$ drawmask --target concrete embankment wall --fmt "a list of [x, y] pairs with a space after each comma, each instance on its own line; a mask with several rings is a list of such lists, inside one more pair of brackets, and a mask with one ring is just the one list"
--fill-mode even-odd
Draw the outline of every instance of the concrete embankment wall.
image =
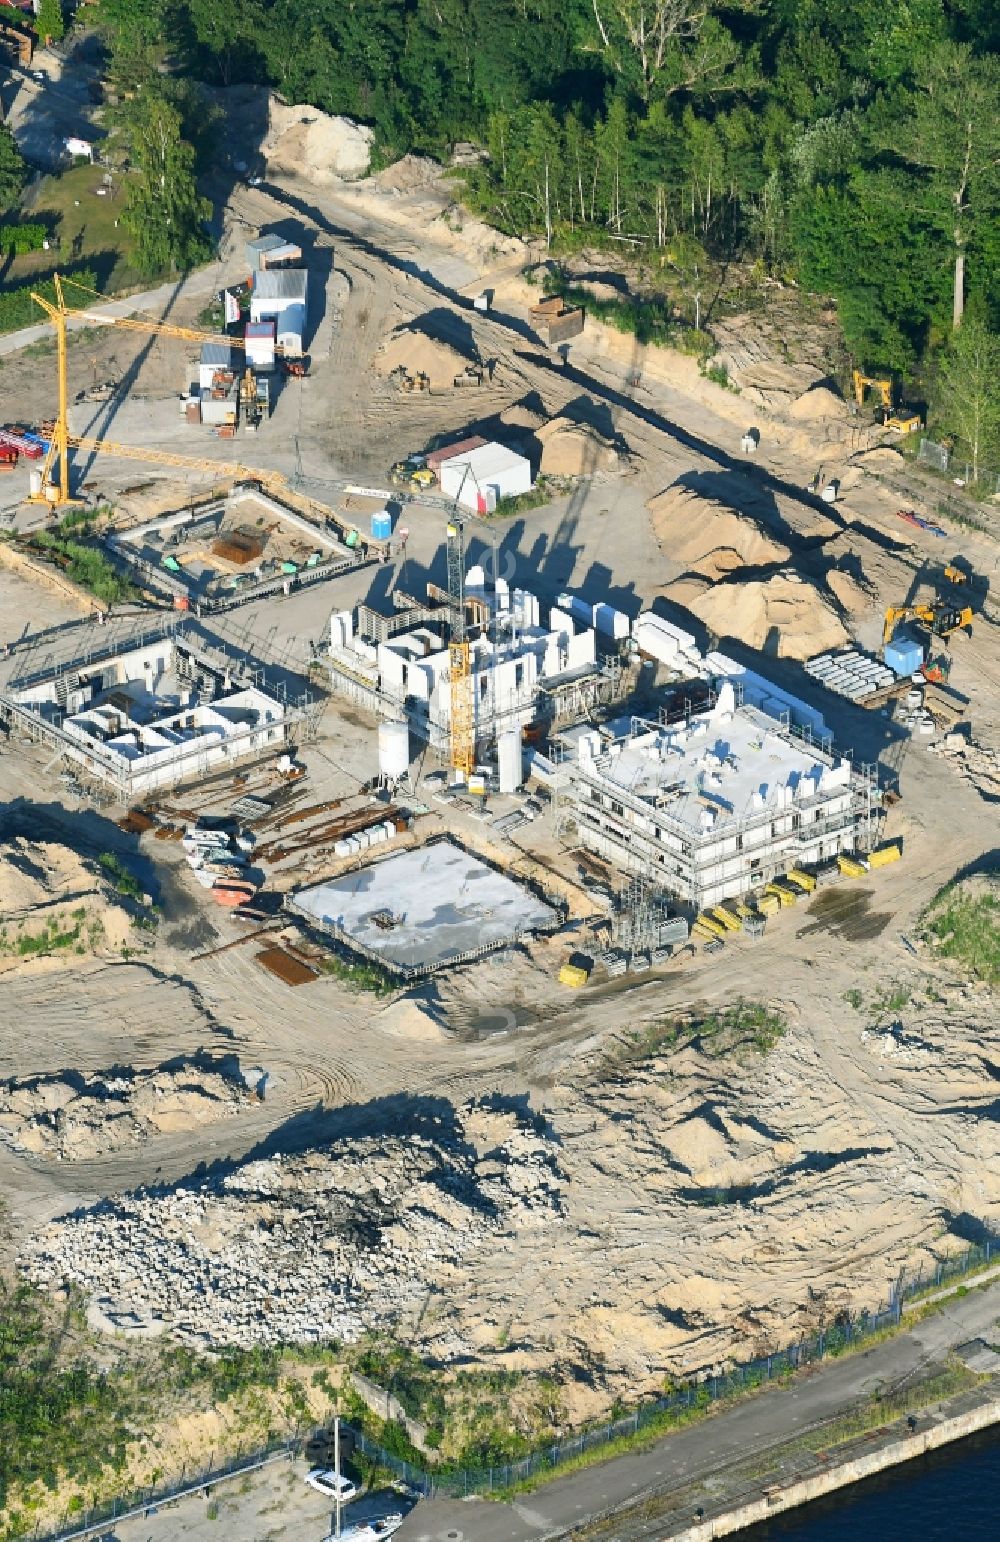
[[905, 1428], [879, 1447], [781, 1487], [774, 1488], [719, 1515], [708, 1518], [671, 1535], [672, 1542], [707, 1542], [742, 1531], [753, 1525], [989, 1427], [1000, 1423], [1000, 1386], [994, 1386], [988, 1399], [971, 1408], [911, 1433]]
[[74, 603], [84, 612], [91, 613], [106, 610], [105, 604], [66, 576], [56, 567], [35, 559], [6, 542], [0, 542], [0, 566], [8, 568], [27, 580], [44, 586]]

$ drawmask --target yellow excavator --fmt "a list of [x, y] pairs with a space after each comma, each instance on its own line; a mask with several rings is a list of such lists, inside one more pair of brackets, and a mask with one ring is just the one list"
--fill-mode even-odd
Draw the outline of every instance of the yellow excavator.
[[881, 404], [881, 420], [884, 427], [906, 434], [917, 431], [923, 426], [920, 415], [903, 410], [897, 410], [894, 405], [894, 392], [892, 379], [887, 377], [872, 377], [855, 368], [852, 374], [855, 397], [859, 408], [864, 405], [866, 391], [871, 390], [879, 396]]
[[890, 643], [894, 636], [897, 626], [904, 622], [912, 620], [918, 622], [934, 636], [945, 639], [957, 631], [971, 625], [973, 618], [972, 606], [958, 607], [937, 601], [932, 604], [913, 604], [887, 608], [885, 613], [883, 633], [883, 645]]

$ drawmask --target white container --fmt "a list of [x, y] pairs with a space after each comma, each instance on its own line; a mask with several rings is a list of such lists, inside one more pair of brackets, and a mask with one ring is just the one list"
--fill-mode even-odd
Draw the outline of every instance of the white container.
[[520, 726], [498, 735], [498, 771], [500, 792], [506, 794], [513, 793], [521, 784], [523, 780], [522, 753], [522, 738]]
[[409, 730], [406, 721], [388, 721], [378, 723], [378, 743], [379, 771], [383, 776], [394, 780], [406, 775], [409, 765]]
[[473, 512], [490, 513], [500, 499], [528, 492], [532, 485], [530, 461], [502, 445], [493, 442], [443, 461], [438, 469], [442, 493]]
[[38, 468], [33, 468], [29, 470], [29, 492], [32, 497], [39, 497], [42, 487], [42, 471]]

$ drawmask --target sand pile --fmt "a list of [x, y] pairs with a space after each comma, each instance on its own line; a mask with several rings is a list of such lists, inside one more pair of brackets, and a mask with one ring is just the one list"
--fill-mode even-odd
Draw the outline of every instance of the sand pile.
[[214, 1059], [206, 1056], [139, 1071], [127, 1067], [93, 1075], [72, 1071], [0, 1083], [0, 1134], [15, 1150], [66, 1160], [85, 1160], [141, 1143], [156, 1134], [191, 1131], [233, 1115], [257, 1100], [246, 1084], [233, 1057]]
[[539, 413], [523, 402], [518, 402], [503, 410], [500, 415], [500, 422], [509, 427], [536, 432], [546, 421], [543, 413]]
[[272, 95], [269, 101], [269, 128], [260, 148], [272, 169], [297, 175], [314, 184], [320, 185], [342, 179], [351, 180], [365, 176], [369, 167], [374, 131], [345, 117], [328, 115], [311, 106], [286, 106]]
[[431, 390], [452, 389], [456, 377], [475, 361], [451, 345], [428, 335], [414, 327], [403, 326], [396, 329], [374, 362], [375, 369], [385, 377], [399, 370], [412, 380], [421, 375], [428, 377]]
[[670, 585], [665, 593], [677, 603], [683, 603], [719, 637], [735, 637], [749, 646], [780, 657], [802, 659], [846, 644], [850, 638], [831, 605], [795, 572], [785, 569], [764, 580], [724, 581], [711, 585], [694, 598], [682, 599]]
[[619, 469], [620, 457], [613, 443], [592, 426], [558, 415], [538, 429], [536, 436], [542, 447], [540, 470], [542, 474], [577, 477], [588, 476], [598, 472], [613, 472]]
[[50, 961], [78, 962], [80, 955], [107, 944], [116, 948], [133, 939], [130, 916], [111, 894], [99, 868], [92, 866], [71, 849], [55, 842], [33, 842], [21, 836], [0, 844], [0, 973], [20, 966], [32, 959], [44, 957]]
[[667, 555], [694, 573], [713, 579], [746, 566], [759, 566], [787, 561], [791, 553], [788, 547], [763, 532], [753, 519], [717, 501], [703, 497], [689, 488], [675, 484], [652, 498], [648, 504], [654, 533]]
[[843, 570], [834, 568], [826, 576], [827, 586], [844, 611], [853, 616], [867, 613], [871, 608], [874, 591]]
[[848, 404], [838, 395], [823, 385], [818, 385], [805, 392], [793, 401], [788, 408], [788, 416], [797, 421], [808, 422], [819, 422], [829, 418], [846, 418], [849, 414]]
[[373, 176], [370, 180], [372, 186], [390, 194], [407, 194], [425, 187], [437, 181], [441, 174], [441, 167], [431, 159], [412, 154], [406, 154], [399, 160]]
[[902, 465], [903, 459], [902, 453], [893, 447], [882, 445], [860, 452], [852, 457], [852, 465], [861, 467], [868, 470], [887, 469], [897, 469]]

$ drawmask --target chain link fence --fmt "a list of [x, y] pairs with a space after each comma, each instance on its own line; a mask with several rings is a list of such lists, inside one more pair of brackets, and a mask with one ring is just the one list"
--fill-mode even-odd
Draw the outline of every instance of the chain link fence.
[[[971, 462], [957, 456], [946, 445], [921, 437], [917, 458], [939, 472], [962, 480], [967, 487], [972, 482], [973, 470]], [[977, 484], [989, 495], [1000, 493], [1000, 472], [994, 469], [981, 467]]]
[[[679, 1420], [718, 1401], [748, 1393], [772, 1381], [784, 1379], [802, 1367], [842, 1353], [900, 1323], [905, 1304], [993, 1264], [1000, 1266], [1000, 1239], [988, 1238], [912, 1277], [899, 1277], [887, 1304], [873, 1312], [864, 1311], [854, 1318], [846, 1314], [814, 1335], [773, 1354], [762, 1355], [722, 1373], [691, 1382], [616, 1419], [525, 1455], [516, 1461], [481, 1468], [431, 1471], [397, 1456], [347, 1422], [340, 1425], [345, 1444], [419, 1495], [449, 1497], [503, 1493], [538, 1475], [552, 1472], [587, 1453], [635, 1437], [641, 1430]], [[299, 1455], [306, 1437], [301, 1433], [250, 1452], [240, 1453], [223, 1465], [185, 1472], [177, 1479], [66, 1517], [59, 1529], [25, 1533], [36, 1542], [69, 1542], [90, 1537], [118, 1521], [207, 1488], [223, 1479], [255, 1470], [274, 1460]]]

